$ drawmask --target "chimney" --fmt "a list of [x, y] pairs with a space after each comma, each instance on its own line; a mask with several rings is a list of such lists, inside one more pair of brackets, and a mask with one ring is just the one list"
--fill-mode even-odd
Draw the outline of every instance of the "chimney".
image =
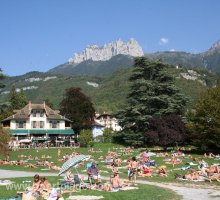
[[29, 101], [29, 112], [31, 109], [31, 101]]

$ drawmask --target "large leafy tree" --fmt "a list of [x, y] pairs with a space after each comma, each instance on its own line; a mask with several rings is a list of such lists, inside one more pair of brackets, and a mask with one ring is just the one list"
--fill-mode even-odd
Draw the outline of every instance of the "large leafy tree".
[[[0, 117], [1, 119], [1, 115], [6, 112], [7, 112], [8, 108], [8, 105], [5, 103], [4, 103], [0, 105]], [[2, 80], [6, 77], [5, 76], [2, 72], [2, 69], [0, 67], [0, 80]], [[4, 84], [0, 82], [0, 89], [5, 87], [5, 85]]]
[[[2, 80], [6, 77], [3, 73], [2, 68], [0, 68], [0, 80]], [[6, 86], [2, 83], [0, 83], [0, 88], [4, 88]]]
[[118, 112], [116, 116], [119, 120], [120, 125], [123, 127], [125, 131], [129, 130], [132, 135], [125, 133], [125, 140], [130, 137], [134, 141], [140, 145], [144, 142], [143, 138], [144, 134], [148, 128], [150, 119], [154, 116], [164, 116], [173, 113], [180, 115], [184, 110], [186, 104], [186, 100], [184, 97], [174, 85], [174, 78], [167, 73], [167, 69], [171, 66], [165, 64], [159, 61], [150, 61], [144, 57], [140, 57], [135, 59], [134, 68], [133, 72], [130, 78], [131, 83], [131, 87], [130, 92], [127, 98], [127, 103], [126, 107]]
[[91, 101], [89, 97], [84, 94], [81, 90], [81, 88], [68, 88], [70, 89], [66, 89], [66, 92], [63, 99], [60, 104], [60, 108], [61, 114], [68, 118], [72, 121], [72, 126], [75, 131], [79, 133], [80, 130], [85, 129], [91, 128], [91, 126], [94, 121], [95, 114], [95, 110]]
[[10, 140], [10, 135], [6, 130], [5, 131], [1, 125], [0, 128], [0, 153], [3, 157], [4, 159], [8, 159], [7, 158], [9, 151], [8, 144]]
[[22, 108], [28, 103], [27, 98], [24, 93], [22, 89], [20, 92], [17, 92], [15, 86], [13, 86], [9, 94], [9, 100], [11, 107], [12, 110], [16, 109], [20, 109]]
[[205, 149], [205, 148], [209, 147], [214, 148], [219, 148], [220, 146], [220, 92], [220, 85], [215, 88], [208, 89], [205, 93], [204, 92], [201, 96], [197, 101], [194, 106], [194, 107], [193, 111], [188, 114], [188, 123], [187, 125], [189, 129], [190, 136], [192, 140], [193, 144], [198, 145]]
[[179, 145], [177, 144], [185, 141], [186, 137], [186, 131], [184, 123], [182, 121], [181, 117], [175, 114], [171, 114], [166, 116], [160, 117], [153, 117], [150, 121], [148, 130], [145, 134], [145, 139], [147, 144], [163, 146], [165, 149], [169, 146]]
[[[0, 154], [4, 157], [2, 158], [7, 159], [7, 156], [9, 152], [8, 143], [10, 141], [10, 137], [9, 133], [5, 130], [4, 130], [2, 126], [0, 126]], [[5, 114], [8, 114], [8, 106], [7, 104], [3, 104], [1, 105], [0, 106], [0, 118], [3, 119], [6, 115], [6, 117], [9, 116]], [[0, 67], [0, 80], [2, 80], [6, 77], [5, 76], [2, 72], [2, 69]], [[4, 88], [4, 84], [0, 83], [0, 88]]]

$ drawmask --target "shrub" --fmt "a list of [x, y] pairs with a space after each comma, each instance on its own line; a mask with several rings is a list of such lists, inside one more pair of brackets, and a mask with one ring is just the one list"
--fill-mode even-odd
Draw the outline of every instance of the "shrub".
[[88, 129], [86, 130], [82, 130], [80, 133], [79, 137], [80, 145], [83, 147], [87, 147], [91, 141], [92, 142], [93, 142], [93, 138], [92, 131]]

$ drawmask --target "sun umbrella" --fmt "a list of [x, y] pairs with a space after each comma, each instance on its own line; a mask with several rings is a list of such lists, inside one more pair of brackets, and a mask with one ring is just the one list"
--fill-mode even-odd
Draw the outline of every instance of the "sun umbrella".
[[76, 156], [72, 158], [71, 158], [65, 162], [61, 168], [59, 174], [57, 175], [60, 175], [65, 172], [72, 167], [73, 167], [79, 163], [90, 158], [89, 156], [81, 155], [77, 156]]

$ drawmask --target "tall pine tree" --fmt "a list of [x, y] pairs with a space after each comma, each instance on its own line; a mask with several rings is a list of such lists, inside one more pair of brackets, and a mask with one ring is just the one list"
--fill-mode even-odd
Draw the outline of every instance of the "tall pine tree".
[[150, 61], [144, 57], [140, 57], [135, 59], [133, 74], [130, 76], [131, 86], [130, 92], [127, 99], [127, 104], [125, 108], [117, 113], [116, 116], [119, 120], [120, 125], [124, 128], [124, 140], [129, 144], [142, 145], [144, 140], [143, 141], [144, 133], [148, 128], [149, 122], [152, 117], [155, 116], [161, 117], [169, 114], [174, 113], [178, 115], [182, 113], [186, 104], [186, 100], [184, 97], [174, 85], [174, 78], [167, 73], [167, 68], [170, 66], [158, 61]]

